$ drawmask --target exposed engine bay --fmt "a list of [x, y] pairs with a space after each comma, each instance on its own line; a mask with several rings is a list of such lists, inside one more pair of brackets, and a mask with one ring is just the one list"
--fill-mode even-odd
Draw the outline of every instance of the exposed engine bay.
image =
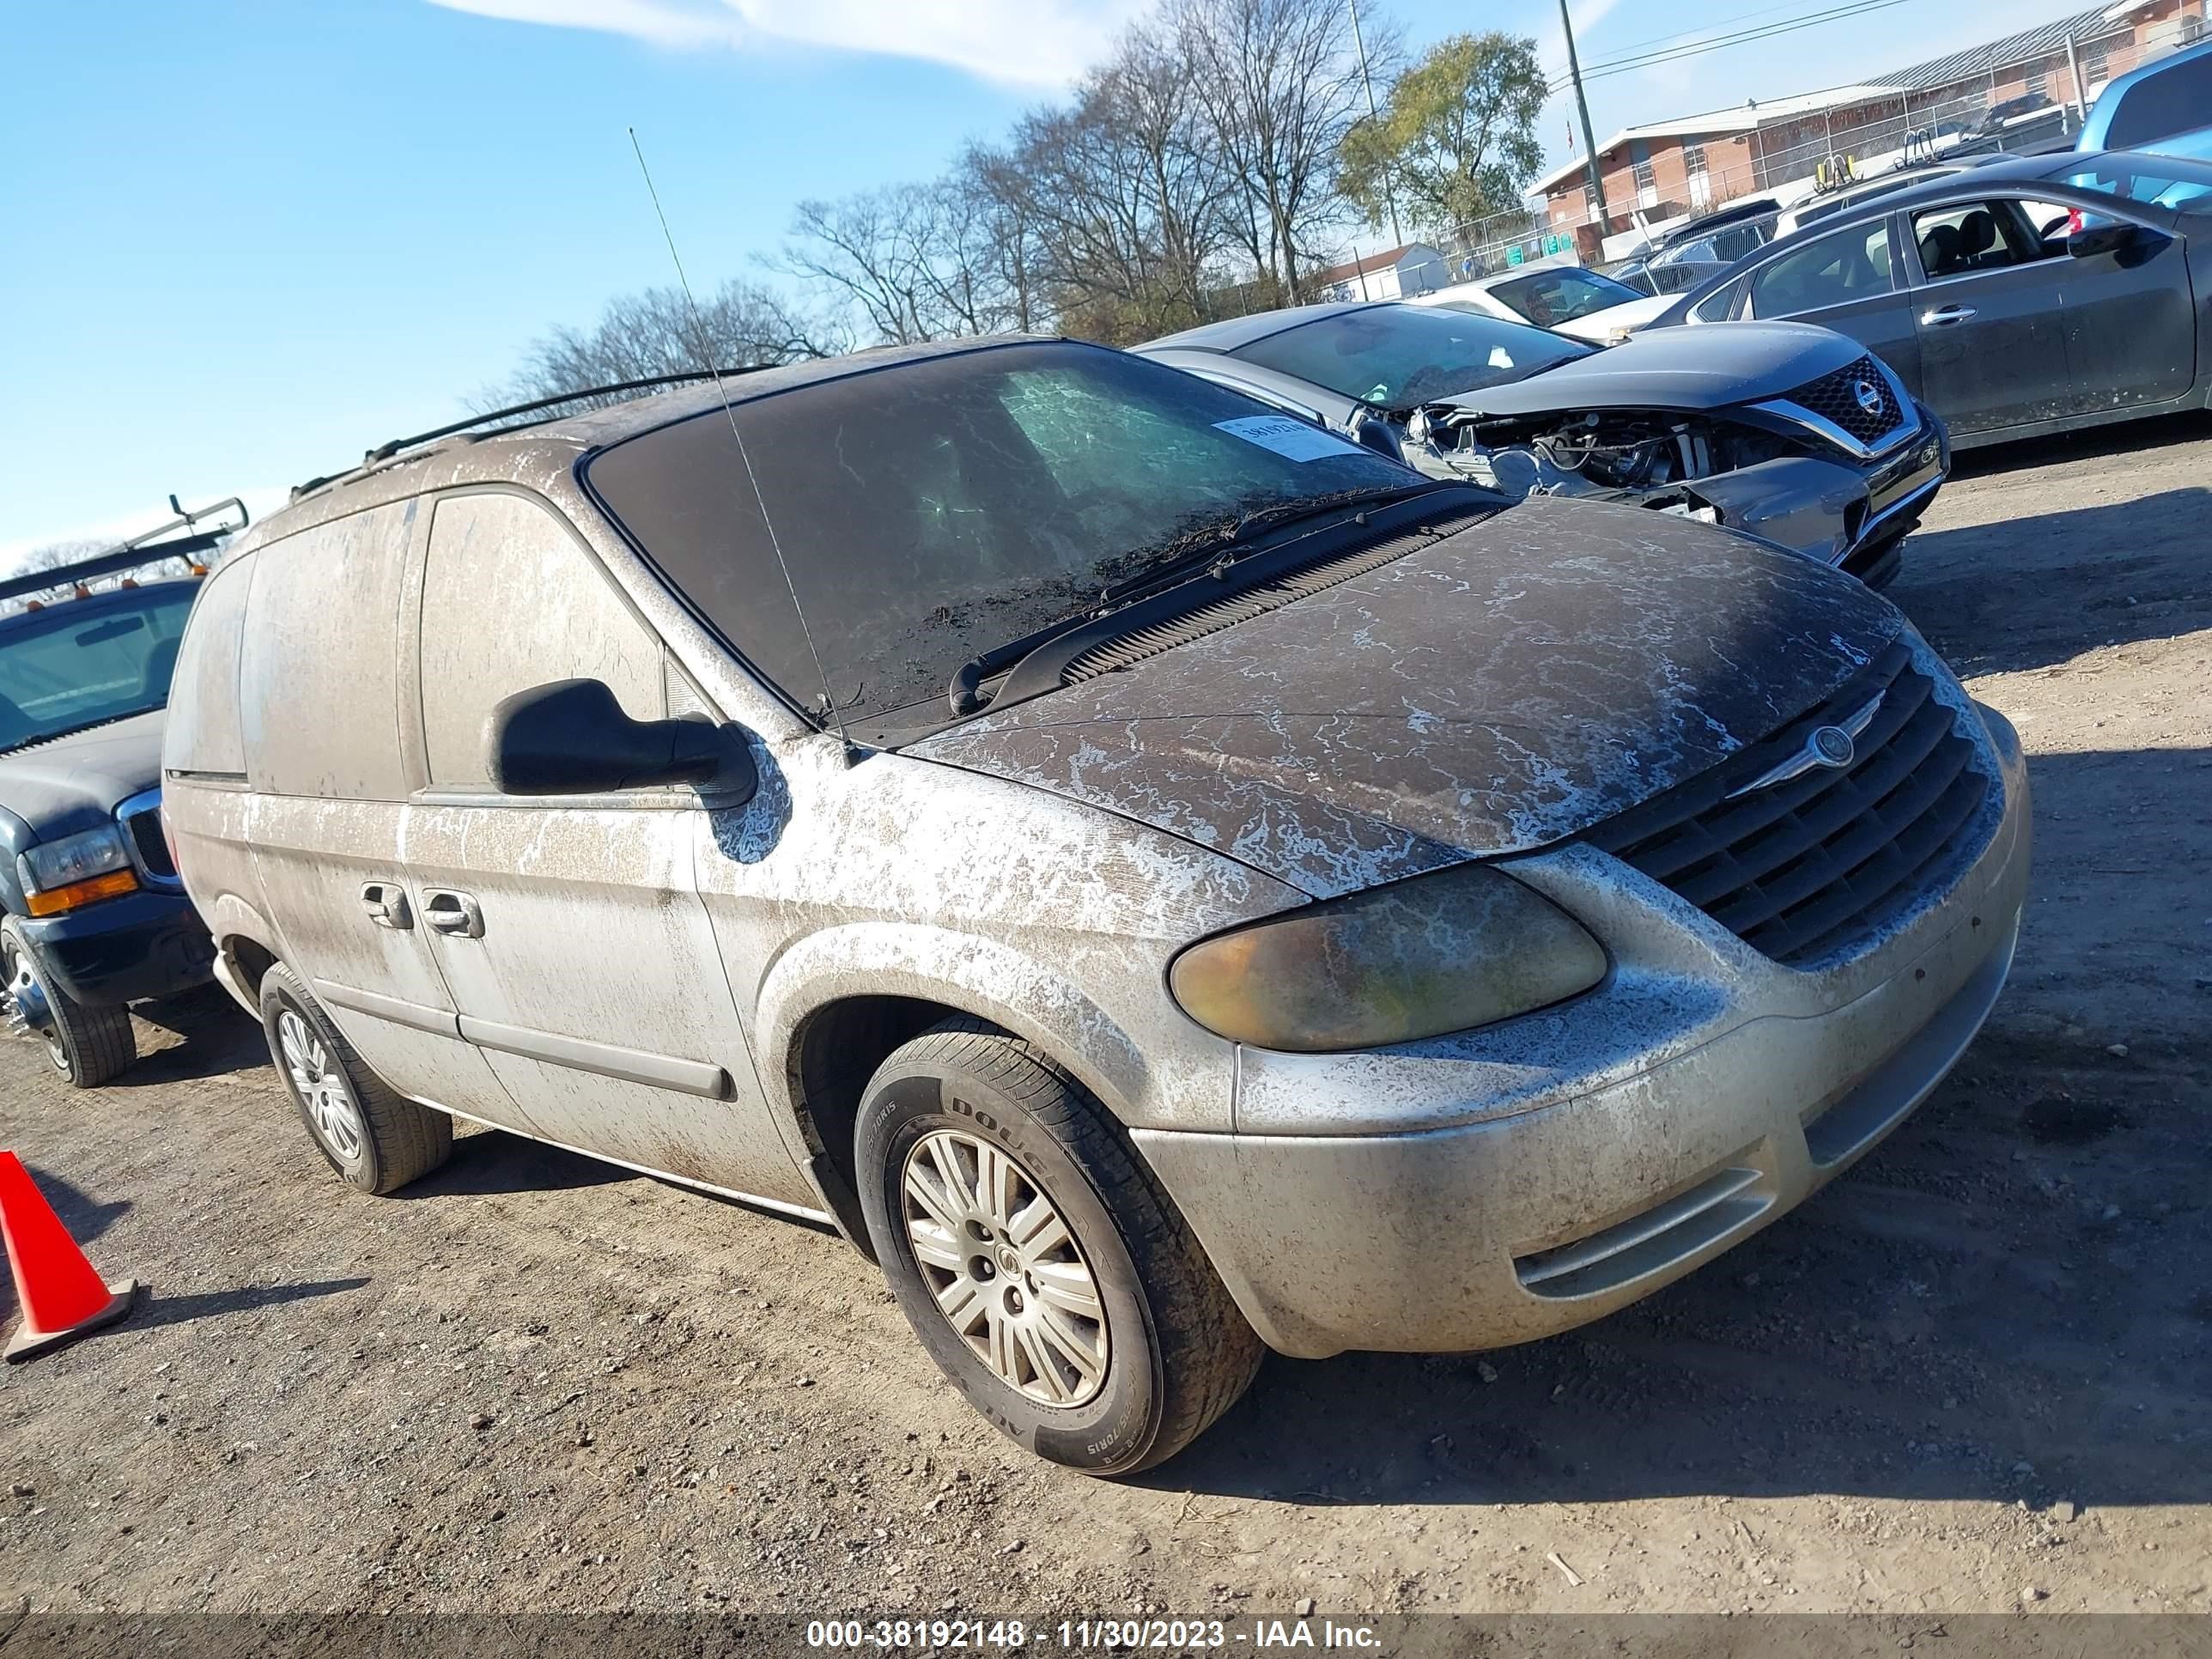
[[1672, 410], [1609, 410], [1497, 417], [1446, 402], [1415, 410], [1405, 426], [1404, 459], [1431, 476], [1480, 483], [1518, 500], [1534, 495], [1587, 498], [1639, 505], [1749, 532], [1832, 564], [1853, 554], [1869, 512], [1869, 483], [1857, 468], [1821, 457], [1816, 442], [1723, 417]]

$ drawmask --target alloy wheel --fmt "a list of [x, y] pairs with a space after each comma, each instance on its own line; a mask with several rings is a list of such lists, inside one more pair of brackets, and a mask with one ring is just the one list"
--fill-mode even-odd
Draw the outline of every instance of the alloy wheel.
[[1039, 1404], [1070, 1409], [1090, 1402], [1104, 1386], [1110, 1352], [1103, 1305], [1091, 1268], [1064, 1218], [1033, 1176], [1004, 1151], [969, 1133], [940, 1129], [925, 1135], [907, 1155], [902, 1181], [908, 1240], [939, 1310], [955, 1331], [1000, 1380]]
[[332, 1154], [349, 1164], [359, 1161], [365, 1146], [365, 1130], [348, 1082], [337, 1066], [325, 1043], [297, 1012], [287, 1007], [277, 1017], [279, 1044], [287, 1076], [318, 1135]]
[[[11, 940], [0, 945], [0, 1002], [4, 1002], [4, 1018], [10, 1032], [35, 1034], [44, 1044], [51, 1062], [64, 1077], [70, 1076], [70, 1060], [52, 1012], [46, 1009], [47, 994], [31, 969], [28, 958]], [[33, 1010], [46, 1011], [42, 1020], [34, 1015]]]

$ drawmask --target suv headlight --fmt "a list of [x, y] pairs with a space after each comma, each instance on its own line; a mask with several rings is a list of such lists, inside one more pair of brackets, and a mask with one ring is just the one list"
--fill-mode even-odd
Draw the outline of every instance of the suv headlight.
[[1379, 1047], [1470, 1029], [1546, 1006], [1589, 989], [1604, 977], [1607, 962], [1601, 946], [1579, 924], [1539, 895], [1492, 866], [1467, 865], [1316, 904], [1209, 939], [1185, 949], [1170, 966], [1170, 986], [1176, 1000], [1193, 1018], [1224, 1038], [1271, 1049], [1316, 1052]]
[[58, 914], [94, 901], [135, 890], [138, 884], [120, 826], [107, 824], [57, 841], [33, 847], [18, 856], [18, 869], [29, 914], [34, 917]]

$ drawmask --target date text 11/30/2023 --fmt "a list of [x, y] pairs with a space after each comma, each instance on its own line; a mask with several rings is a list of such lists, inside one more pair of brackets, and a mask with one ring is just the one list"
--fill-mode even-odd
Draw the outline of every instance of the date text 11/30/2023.
[[1249, 1618], [1241, 1620], [1170, 1619], [1085, 1619], [1031, 1624], [1025, 1620], [973, 1619], [817, 1620], [808, 1623], [805, 1638], [811, 1649], [860, 1650], [1010, 1650], [1032, 1647], [1076, 1651], [1322, 1649], [1374, 1652], [1381, 1643], [1372, 1626], [1301, 1616], [1289, 1619]]

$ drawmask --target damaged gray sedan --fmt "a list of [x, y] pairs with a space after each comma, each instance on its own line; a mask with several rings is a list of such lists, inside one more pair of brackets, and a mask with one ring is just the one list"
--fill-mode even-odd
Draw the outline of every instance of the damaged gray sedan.
[[1784, 324], [1639, 335], [1603, 350], [1545, 331], [1457, 309], [1376, 301], [1300, 307], [1201, 326], [1139, 348], [1141, 351], [1401, 455], [1430, 476], [1467, 477], [1518, 498], [1533, 494], [1578, 496], [1651, 507], [1759, 534], [1882, 586], [1896, 574], [1904, 541], [1934, 499], [1950, 466], [1945, 429], [1883, 363], [1856, 343], [1823, 328]]
[[1291, 1355], [1492, 1348], [1568, 1329], [1644, 1297], [1772, 1223], [1892, 1132], [1963, 1052], [2006, 980], [2027, 879], [2027, 791], [2019, 744], [1889, 605], [1858, 582], [1767, 542], [1654, 512], [1440, 482], [1235, 392], [1135, 356], [1062, 340], [917, 346], [777, 368], [569, 415], [389, 442], [241, 536], [196, 604], [176, 666], [164, 756], [164, 820], [228, 989], [258, 1018], [308, 1135], [345, 1183], [390, 1193], [442, 1162], [458, 1116], [834, 1226], [880, 1267], [923, 1348], [988, 1420], [1047, 1459], [1106, 1475], [1161, 1462], [1235, 1403], [1268, 1346]]

